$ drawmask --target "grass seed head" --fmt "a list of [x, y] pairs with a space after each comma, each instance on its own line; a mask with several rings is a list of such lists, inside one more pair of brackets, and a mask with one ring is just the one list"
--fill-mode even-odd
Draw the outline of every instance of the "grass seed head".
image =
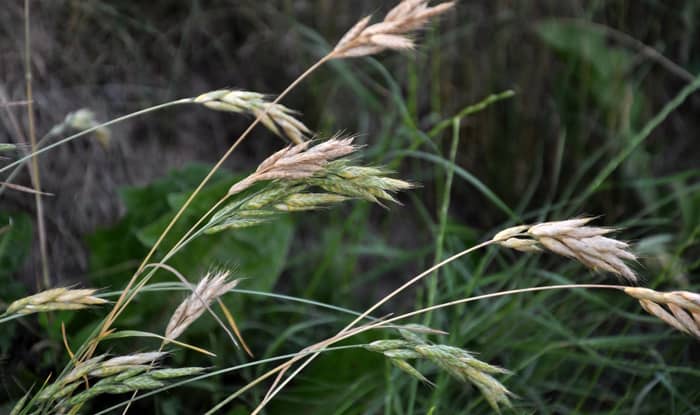
[[233, 90], [216, 90], [201, 95], [195, 98], [194, 102], [215, 110], [253, 115], [257, 117], [261, 117], [261, 121], [268, 130], [281, 137], [285, 136], [295, 144], [302, 144], [311, 133], [310, 129], [294, 116], [296, 112], [281, 104], [273, 104], [265, 100], [265, 95], [249, 91]]
[[501, 406], [511, 407], [510, 397], [514, 395], [491, 375], [496, 374], [509, 374], [508, 370], [484, 362], [476, 358], [470, 353], [463, 349], [451, 346], [427, 343], [423, 338], [419, 343], [414, 342], [408, 340], [382, 340], [373, 342], [364, 346], [368, 350], [383, 354], [396, 366], [413, 377], [424, 382], [430, 383], [425, 377], [405, 360], [412, 359], [426, 359], [447, 372], [454, 378], [462, 382], [474, 384], [482, 393], [489, 404], [499, 413]]
[[502, 246], [525, 252], [539, 252], [543, 249], [556, 254], [577, 260], [591, 269], [604, 271], [612, 273], [633, 283], [638, 281], [637, 275], [624, 261], [636, 261], [636, 256], [631, 252], [627, 243], [605, 236], [616, 229], [588, 226], [592, 218], [587, 217], [560, 221], [546, 222], [534, 225], [522, 225], [509, 228], [497, 233], [492, 240]]
[[695, 337], [700, 340], [700, 294], [684, 291], [659, 292], [651, 289], [635, 287], [627, 287], [624, 292], [634, 298], [638, 299], [644, 310], [660, 319], [678, 330]]
[[410, 35], [425, 26], [430, 19], [446, 12], [454, 6], [454, 2], [442, 3], [432, 7], [428, 5], [431, 0], [403, 0], [391, 10], [387, 14], [382, 22], [369, 25], [371, 15], [359, 20], [339, 41], [332, 52], [332, 58], [344, 58], [365, 56], [375, 54], [387, 50], [411, 50], [416, 46]]
[[238, 280], [228, 281], [229, 271], [224, 271], [213, 275], [207, 274], [197, 285], [191, 295], [186, 298], [178, 307], [173, 314], [170, 319], [165, 332], [165, 337], [169, 339], [176, 339], [196, 320], [201, 316], [209, 305], [215, 300], [232, 289], [237, 285]]
[[237, 194], [258, 182], [269, 180], [296, 180], [310, 178], [320, 171], [332, 160], [353, 153], [357, 148], [353, 143], [353, 138], [333, 138], [309, 148], [309, 144], [306, 142], [282, 149], [269, 157], [261, 163], [253, 174], [233, 185], [229, 190], [230, 195]]
[[107, 303], [107, 300], [93, 296], [97, 289], [80, 289], [74, 290], [66, 288], [54, 288], [17, 300], [10, 304], [4, 314], [29, 314], [39, 312], [43, 312], [61, 310], [76, 310], [86, 308], [93, 305], [99, 305]]

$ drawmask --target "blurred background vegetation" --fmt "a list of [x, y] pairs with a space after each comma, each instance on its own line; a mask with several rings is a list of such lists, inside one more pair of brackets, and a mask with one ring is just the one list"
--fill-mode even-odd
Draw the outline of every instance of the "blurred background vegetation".
[[[647, 137], [642, 129], [700, 70], [700, 4], [696, 1], [462, 0], [457, 9], [425, 33], [416, 52], [334, 62], [322, 68], [284, 102], [303, 113], [303, 122], [325, 137], [339, 131], [360, 134], [365, 162], [387, 165], [421, 187], [399, 196], [403, 206], [376, 207], [358, 201], [333, 210], [296, 215], [265, 226], [200, 239], [172, 263], [193, 282], [213, 267], [226, 267], [245, 278], [239, 289], [283, 294], [361, 311], [418, 271], [487, 237], [506, 225], [585, 214], [601, 215], [599, 223], [624, 227], [619, 237], [634, 242], [646, 284], [654, 288], [699, 290], [700, 176], [700, 94], [692, 95]], [[363, 14], [385, 11], [394, 1], [345, 0], [228, 0], [154, 1], [55, 0], [32, 2], [32, 64], [39, 137], [79, 108], [90, 108], [102, 121], [155, 104], [224, 87], [276, 94], [319, 57]], [[543, 293], [490, 300], [450, 309], [416, 320], [451, 333], [442, 341], [480, 353], [480, 358], [515, 371], [503, 382], [519, 396], [516, 413], [561, 414], [567, 413], [700, 414], [700, 346], [643, 314], [635, 302], [612, 292]], [[82, 138], [40, 157], [43, 189], [55, 195], [44, 199], [52, 282], [120, 290], [186, 195], [251, 120], [188, 105], [164, 110], [112, 127], [109, 141]], [[434, 389], [417, 384], [377, 356], [363, 351], [342, 351], [320, 357], [272, 403], [266, 413], [352, 414], [369, 413], [424, 414], [489, 413], [478, 391], [454, 382], [427, 366], [421, 368], [438, 384]], [[59, 329], [64, 321], [71, 344], [79, 345], [104, 310], [33, 317], [3, 325], [0, 340], [0, 399], [8, 404], [68, 361]], [[474, 254], [441, 270], [428, 285], [436, 284], [437, 302], [506, 289], [558, 283], [615, 280], [550, 256], [518, 255], [493, 249]], [[257, 359], [294, 352], [335, 332], [348, 321], [349, 314], [246, 291], [228, 295], [226, 299]], [[0, 236], [0, 298], [4, 303], [36, 290], [40, 268], [33, 196], [9, 189], [0, 197], [0, 223], [8, 225]], [[201, 413], [264, 370], [253, 368], [185, 386], [137, 403], [133, 410], [149, 413]], [[9, 1], [0, 10], [0, 98], [7, 103], [24, 99], [22, 1]], [[173, 234], [180, 235], [239, 176], [284, 144], [260, 127], [231, 159]], [[184, 338], [218, 354], [213, 361], [183, 350], [172, 354], [174, 362], [226, 368], [247, 360], [207, 316], [190, 329]], [[181, 294], [143, 293], [118, 322], [118, 327], [161, 332]], [[1, 105], [0, 142], [21, 142], [27, 131], [24, 105]], [[382, 313], [406, 311], [426, 304], [426, 290], [418, 287], [382, 309]], [[226, 409], [232, 414], [246, 413], [265, 393], [260, 387]], [[459, 114], [491, 94], [512, 90], [516, 93], [466, 117]], [[154, 342], [110, 342], [109, 352], [130, 352], [158, 347]], [[14, 183], [30, 186], [29, 174], [22, 171]], [[93, 409], [122, 401], [118, 396], [99, 403]], [[356, 343], [378, 338], [377, 333], [347, 342]]]

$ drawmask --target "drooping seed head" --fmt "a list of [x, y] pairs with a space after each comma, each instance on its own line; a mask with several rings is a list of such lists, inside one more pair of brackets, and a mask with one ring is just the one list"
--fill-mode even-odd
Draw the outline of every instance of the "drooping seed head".
[[332, 58], [345, 58], [371, 55], [387, 50], [409, 50], [414, 48], [415, 44], [410, 35], [426, 25], [430, 19], [446, 12], [454, 6], [454, 2], [441, 3], [435, 6], [428, 6], [430, 0], [404, 0], [388, 12], [383, 21], [369, 26], [371, 16], [367, 16], [356, 23], [339, 41], [332, 52]]
[[233, 90], [217, 90], [202, 94], [195, 98], [194, 102], [215, 110], [253, 115], [260, 118], [264, 126], [276, 135], [281, 137], [285, 136], [296, 144], [302, 144], [311, 133], [310, 129], [294, 116], [296, 112], [281, 104], [273, 104], [265, 100], [265, 95], [249, 91]]
[[591, 269], [609, 272], [624, 278], [630, 282], [637, 282], [637, 277], [635, 273], [624, 261], [636, 261], [636, 256], [631, 252], [627, 243], [605, 236], [616, 229], [586, 226], [594, 218], [577, 218], [569, 220], [546, 222], [534, 225], [521, 225], [506, 229], [496, 234], [492, 240], [502, 246], [526, 252], [537, 252], [543, 249], [559, 255], [575, 259]]
[[424, 382], [430, 383], [423, 375], [407, 362], [408, 359], [424, 359], [430, 361], [447, 372], [456, 379], [462, 382], [474, 384], [482, 393], [492, 408], [498, 412], [501, 406], [511, 407], [510, 397], [514, 395], [491, 375], [496, 374], [505, 374], [510, 373], [508, 370], [489, 364], [478, 359], [468, 352], [460, 348], [445, 345], [431, 344], [420, 338], [420, 342], [413, 342], [409, 340], [384, 340], [376, 341], [364, 346], [367, 350], [383, 354], [397, 367], [411, 376]]
[[642, 307], [649, 313], [657, 317], [666, 323], [678, 330], [693, 336], [700, 340], [700, 294], [686, 291], [681, 291], [661, 292], [651, 289], [636, 287], [627, 287], [624, 292], [634, 298], [638, 299]]

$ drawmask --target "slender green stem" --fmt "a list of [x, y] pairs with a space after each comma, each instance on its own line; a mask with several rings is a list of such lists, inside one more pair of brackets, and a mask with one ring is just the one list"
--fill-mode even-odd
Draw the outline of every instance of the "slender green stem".
[[632, 137], [625, 148], [603, 168], [595, 178], [591, 182], [584, 192], [577, 198], [577, 202], [584, 201], [596, 191], [603, 183], [624, 161], [638, 146], [642, 144], [657, 127], [692, 94], [700, 89], [700, 75], [697, 75], [692, 82], [687, 85], [650, 120], [645, 125], [640, 132]]
[[[450, 166], [447, 170], [442, 200], [438, 216], [439, 218], [439, 229], [435, 244], [434, 265], [442, 259], [444, 247], [444, 243], [450, 200], [451, 190], [454, 174], [454, 168], [459, 141], [460, 123], [460, 118], [454, 118], [453, 123], [452, 140], [449, 154]], [[427, 305], [429, 306], [434, 304], [437, 291], [439, 268], [429, 281]], [[424, 324], [429, 326], [431, 321], [430, 317], [426, 316]]]
[[24, 315], [20, 314], [13, 314], [15, 315], [0, 316], [0, 324], [16, 319], [20, 318]]
[[[443, 196], [438, 215], [439, 225], [437, 237], [435, 242], [434, 263], [438, 262], [443, 258], [444, 243], [450, 204], [451, 191], [454, 175], [454, 168], [456, 159], [456, 155], [459, 144], [461, 120], [458, 116], [452, 119], [452, 138], [449, 153], [449, 164], [447, 168]], [[440, 270], [436, 270], [434, 275], [428, 280], [428, 291], [427, 306], [434, 305], [437, 293]], [[409, 412], [409, 415], [413, 413], [414, 404], [418, 386], [418, 381], [414, 378], [410, 384], [410, 390], [407, 407]], [[423, 323], [426, 327], [432, 325], [432, 314], [426, 313]]]

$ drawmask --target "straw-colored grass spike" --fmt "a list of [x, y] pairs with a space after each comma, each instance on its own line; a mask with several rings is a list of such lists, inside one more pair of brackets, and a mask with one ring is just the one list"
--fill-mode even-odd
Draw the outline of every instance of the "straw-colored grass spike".
[[651, 289], [635, 287], [629, 287], [625, 289], [625, 293], [639, 300], [642, 307], [649, 313], [657, 317], [666, 323], [678, 330], [693, 336], [700, 340], [700, 294], [684, 291], [659, 292]]
[[575, 259], [591, 269], [609, 272], [623, 278], [632, 283], [636, 283], [638, 279], [634, 271], [624, 261], [636, 261], [636, 256], [629, 250], [630, 244], [605, 236], [617, 230], [610, 228], [587, 226], [594, 218], [587, 217], [560, 221], [545, 222], [533, 225], [522, 225], [509, 228], [497, 233], [492, 240], [502, 246], [525, 252], [538, 252], [544, 250], [560, 255]]
[[239, 193], [260, 181], [271, 180], [293, 180], [309, 178], [323, 169], [331, 160], [342, 157], [354, 152], [357, 148], [353, 143], [353, 137], [347, 138], [333, 138], [309, 148], [310, 143], [306, 142], [285, 148], [275, 153], [263, 161], [258, 167], [254, 173], [232, 186], [229, 190], [230, 195]]
[[278, 136], [285, 136], [295, 144], [302, 144], [311, 133], [310, 129], [294, 116], [296, 112], [281, 104], [273, 104], [267, 101], [265, 95], [249, 91], [233, 90], [216, 90], [201, 95], [195, 98], [194, 102], [199, 103], [211, 109], [222, 111], [249, 114], [257, 117], [262, 116], [261, 121], [265, 127]]
[[228, 281], [229, 271], [223, 271], [213, 275], [207, 274], [197, 285], [194, 290], [177, 308], [171, 317], [165, 331], [165, 337], [169, 339], [176, 339], [196, 320], [204, 313], [209, 305], [218, 298], [233, 289], [237, 284], [239, 280]]
[[382, 22], [369, 25], [371, 16], [367, 16], [354, 25], [340, 40], [335, 47], [331, 55], [334, 58], [343, 58], [365, 56], [375, 54], [387, 50], [409, 50], [414, 48], [415, 44], [409, 35], [425, 26], [430, 19], [446, 12], [454, 6], [454, 2], [446, 2], [433, 6], [429, 6], [430, 0], [403, 0], [391, 10], [387, 14]]
[[29, 314], [39, 312], [44, 312], [62, 310], [76, 310], [86, 308], [90, 306], [104, 304], [108, 301], [93, 295], [98, 291], [95, 289], [80, 289], [54, 288], [26, 297], [16, 300], [9, 305], [4, 314], [6, 315], [15, 314]]
[[[228, 195], [235, 195], [249, 188], [258, 181], [273, 181], [265, 187], [245, 196], [237, 198], [216, 211], [203, 229], [203, 233], [210, 234], [230, 229], [238, 229], [257, 225], [270, 221], [284, 212], [305, 211], [328, 207], [352, 199], [361, 199], [380, 204], [384, 201], [396, 202], [392, 193], [412, 188], [414, 184], [387, 176], [390, 171], [377, 167], [356, 166], [347, 156], [353, 153], [357, 148], [352, 142], [352, 138], [333, 138], [309, 148], [309, 142], [283, 149], [264, 160], [252, 174], [231, 187]], [[311, 191], [321, 189], [325, 192]]]

